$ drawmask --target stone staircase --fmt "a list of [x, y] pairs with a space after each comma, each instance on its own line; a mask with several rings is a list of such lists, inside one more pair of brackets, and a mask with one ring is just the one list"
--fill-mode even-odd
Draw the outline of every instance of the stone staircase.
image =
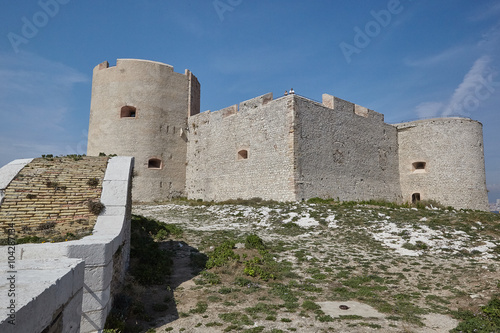
[[107, 165], [108, 157], [69, 156], [65, 157], [36, 158], [22, 169], [5, 190], [5, 198], [0, 207], [0, 226], [3, 230], [0, 239], [7, 238], [6, 229], [13, 225], [16, 232], [16, 237], [34, 236], [50, 238], [54, 235], [60, 235], [64, 238], [68, 233], [72, 236], [91, 231], [96, 221], [97, 215], [89, 211], [89, 201], [99, 202], [102, 188], [102, 182]]

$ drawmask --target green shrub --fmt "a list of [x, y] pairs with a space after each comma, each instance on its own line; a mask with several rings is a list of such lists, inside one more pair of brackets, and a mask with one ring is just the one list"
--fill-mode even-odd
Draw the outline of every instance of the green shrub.
[[474, 332], [482, 333], [495, 332], [500, 332], [500, 298], [494, 298], [485, 306], [481, 307], [481, 310], [477, 313], [473, 313], [469, 311], [458, 311], [454, 313], [454, 316], [460, 319], [465, 319], [456, 328], [450, 331], [456, 333], [461, 332], [465, 333]]
[[197, 301], [196, 307], [190, 310], [189, 312], [193, 314], [200, 314], [205, 313], [208, 308], [208, 304], [205, 302], [199, 301], [198, 303]]
[[250, 234], [252, 235], [247, 236], [245, 240], [245, 248], [250, 249], [256, 249], [260, 250], [265, 249], [265, 247], [262, 239], [258, 236], [254, 234]]
[[210, 272], [206, 271], [202, 271], [199, 276], [199, 278], [194, 280], [195, 284], [200, 285], [213, 285], [220, 284], [221, 282], [220, 277], [215, 273]]
[[314, 197], [307, 200], [308, 203], [319, 204], [330, 204], [336, 200], [332, 199], [323, 199], [318, 197]]
[[302, 306], [304, 309], [314, 311], [320, 309], [321, 307], [317, 304], [311, 301], [307, 300], [303, 302]]
[[221, 267], [233, 260], [239, 260], [240, 256], [233, 251], [234, 246], [235, 248], [235, 242], [233, 241], [227, 240], [219, 246], [215, 248], [212, 252], [208, 254], [208, 260], [206, 264], [206, 269], [210, 269], [214, 267]]

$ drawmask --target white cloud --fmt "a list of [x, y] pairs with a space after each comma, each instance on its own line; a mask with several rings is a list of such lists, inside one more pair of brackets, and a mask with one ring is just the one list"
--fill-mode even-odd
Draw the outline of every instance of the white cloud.
[[[464, 115], [468, 115], [472, 111], [479, 106], [479, 103], [492, 93], [488, 85], [488, 79], [492, 74], [488, 66], [491, 61], [490, 56], [482, 56], [481, 58], [477, 59], [461, 83], [455, 90], [447, 105], [442, 112], [443, 117], [455, 114]], [[482, 90], [485, 90], [483, 95]]]
[[424, 102], [418, 105], [415, 109], [415, 113], [421, 118], [437, 116], [441, 117], [452, 116], [468, 116], [479, 107], [481, 103], [490, 98], [498, 88], [498, 83], [494, 81], [496, 73], [490, 66], [491, 61], [491, 57], [485, 55], [476, 60], [448, 101], [438, 101]]
[[426, 102], [419, 104], [416, 108], [415, 112], [416, 112], [419, 118], [425, 118], [436, 117], [443, 108], [445, 104], [438, 102]]

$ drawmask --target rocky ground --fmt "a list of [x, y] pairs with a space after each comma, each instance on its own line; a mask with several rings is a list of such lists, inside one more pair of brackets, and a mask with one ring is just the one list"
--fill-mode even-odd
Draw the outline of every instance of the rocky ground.
[[[136, 325], [142, 324], [152, 332], [234, 332], [447, 332], [459, 323], [452, 315], [458, 309], [476, 310], [500, 291], [500, 216], [488, 213], [439, 209], [429, 206], [424, 209], [390, 206], [325, 203], [267, 203], [251, 202], [213, 205], [193, 202], [178, 202], [163, 204], [134, 206], [133, 213], [183, 228], [182, 236], [162, 241], [161, 246], [173, 255], [173, 272], [167, 284], [152, 287], [128, 286], [129, 291], [143, 303], [143, 315], [134, 317]], [[234, 253], [240, 257], [204, 271], [199, 262], [227, 240], [235, 242]], [[260, 236], [266, 248], [265, 252], [245, 247], [245, 241], [250, 234]]]

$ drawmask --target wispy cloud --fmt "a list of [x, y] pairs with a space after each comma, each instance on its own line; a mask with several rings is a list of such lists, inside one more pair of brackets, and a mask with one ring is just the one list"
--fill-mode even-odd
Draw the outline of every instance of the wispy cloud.
[[[0, 164], [4, 164], [12, 159], [30, 152], [47, 153], [46, 149], [54, 149], [59, 142], [62, 148], [67, 144], [63, 138], [67, 136], [65, 126], [68, 119], [68, 113], [74, 109], [72, 102], [72, 91], [76, 84], [90, 81], [87, 76], [63, 64], [45, 59], [36, 55], [22, 52], [16, 55], [4, 53], [0, 53], [0, 102], [2, 106], [2, 119], [0, 123], [1, 142], [0, 147]], [[37, 144], [43, 141], [46, 145]]]
[[412, 59], [408, 58], [404, 59], [404, 63], [408, 66], [413, 67], [426, 67], [440, 64], [446, 61], [459, 57], [467, 52], [470, 48], [465, 45], [460, 45], [444, 50], [440, 53], [419, 59]]
[[493, 80], [497, 73], [490, 66], [491, 60], [490, 56], [485, 55], [476, 60], [461, 82], [455, 90], [451, 97], [446, 101], [438, 101], [424, 102], [416, 106], [415, 113], [421, 118], [440, 116], [449, 116], [453, 115], [460, 116], [468, 116], [479, 107], [482, 102], [490, 98], [498, 88], [499, 84]]
[[[492, 78], [493, 73], [487, 68], [492, 59], [488, 56], [483, 56], [476, 60], [471, 68], [464, 78], [460, 85], [456, 89], [442, 113], [443, 116], [447, 116], [455, 114], [467, 115], [481, 100], [486, 99], [486, 96], [492, 94], [494, 90], [488, 82], [490, 77]], [[480, 90], [486, 89], [484, 97]]]
[[[480, 21], [482, 21], [493, 17], [496, 18], [500, 12], [500, 5], [499, 1], [494, 3], [487, 4], [485, 5], [480, 7], [478, 10], [474, 11], [468, 19], [473, 22]], [[480, 2], [477, 3], [480, 4]]]

